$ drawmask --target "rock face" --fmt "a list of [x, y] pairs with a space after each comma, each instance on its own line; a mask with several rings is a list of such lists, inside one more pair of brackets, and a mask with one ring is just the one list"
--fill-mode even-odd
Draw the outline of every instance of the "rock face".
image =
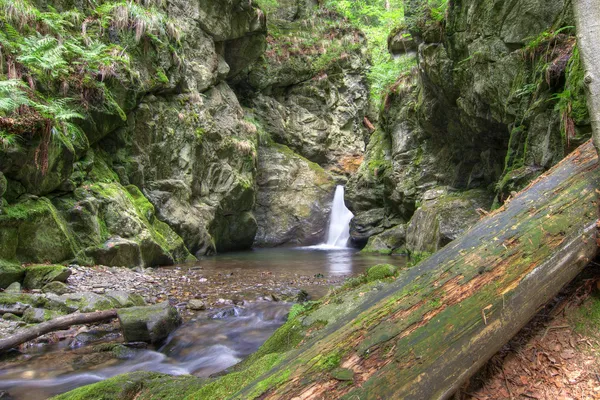
[[[406, 24], [391, 34], [389, 44], [394, 53], [408, 36], [418, 44], [418, 67], [411, 73], [401, 77], [386, 96], [380, 117], [381, 127], [371, 136], [364, 162], [347, 187], [347, 197], [350, 209], [357, 215], [351, 235], [361, 243], [394, 225], [407, 224], [408, 248], [431, 251], [450, 240], [477, 218], [475, 208], [488, 208], [491, 202], [480, 200], [443, 211], [428, 198], [434, 190], [450, 190], [454, 196], [470, 198], [472, 189], [487, 190], [495, 205], [499, 205], [565, 156], [569, 151], [589, 137], [590, 129], [583, 88], [583, 76], [572, 30], [563, 27], [572, 26], [571, 3], [561, 0], [543, 2], [536, 0], [522, 0], [511, 2], [470, 0], [449, 3], [445, 21], [434, 20], [423, 1], [408, 1], [406, 11]], [[458, 215], [455, 220], [443, 222], [450, 210]], [[438, 229], [447, 230], [447, 236]]]
[[258, 190], [256, 216], [259, 223], [255, 242], [257, 246], [269, 247], [285, 245], [312, 245], [322, 242], [326, 233], [328, 218], [335, 188], [335, 183], [321, 167], [294, 153], [287, 146], [276, 144], [271, 144], [259, 147]]
[[[253, 2], [238, 0], [222, 1], [171, 1], [161, 10], [176, 22], [182, 38], [170, 46], [153, 44], [143, 50], [131, 49], [132, 65], [139, 85], [134, 88], [112, 87], [112, 95], [121, 113], [90, 113], [90, 117], [81, 123], [84, 135], [69, 145], [53, 140], [48, 147], [48, 166], [43, 172], [36, 162], [41, 139], [36, 137], [23, 141], [22, 146], [0, 150], [0, 259], [12, 262], [58, 262], [75, 259], [79, 262], [133, 267], [162, 265], [189, 260], [198, 255], [251, 247], [257, 230], [254, 214], [257, 159], [255, 126], [244, 121], [244, 114], [235, 95], [226, 81], [256, 60], [264, 52], [266, 27], [264, 15]], [[52, 5], [59, 11], [69, 9], [73, 4], [55, 0]]]
[[366, 74], [369, 63], [364, 36], [339, 16], [329, 14], [324, 8], [315, 8], [313, 1], [283, 1], [274, 14], [269, 15], [270, 28], [274, 33], [268, 39], [268, 45], [264, 56], [251, 65], [234, 81], [246, 104], [251, 107], [262, 128], [276, 142], [285, 145], [307, 159], [335, 172], [348, 175], [355, 171], [347, 169], [346, 160], [363, 156], [367, 131], [363, 122], [369, 107], [369, 91]]

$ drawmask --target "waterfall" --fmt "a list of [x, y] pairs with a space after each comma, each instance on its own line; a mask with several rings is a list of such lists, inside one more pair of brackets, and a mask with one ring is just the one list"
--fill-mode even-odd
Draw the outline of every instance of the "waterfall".
[[344, 200], [344, 186], [338, 185], [335, 192], [334, 200], [332, 206], [327, 240], [324, 246], [331, 247], [339, 247], [343, 248], [347, 247], [347, 243], [350, 236], [349, 229], [350, 231], [350, 221], [354, 216], [350, 210], [346, 206]]

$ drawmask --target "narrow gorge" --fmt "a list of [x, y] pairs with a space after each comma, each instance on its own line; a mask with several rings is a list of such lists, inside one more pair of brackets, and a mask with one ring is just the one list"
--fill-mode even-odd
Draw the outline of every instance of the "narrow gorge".
[[[597, 155], [589, 141], [596, 132], [595, 61], [588, 36], [597, 34], [581, 14], [598, 12], [576, 0], [130, 0], [0, 0], [0, 290], [0, 340], [62, 316], [116, 309], [119, 320], [62, 334], [50, 334], [10, 352], [0, 362], [0, 392], [18, 399], [55, 397], [59, 399], [449, 398], [537, 313], [596, 256], [595, 223], [598, 219]], [[467, 359], [456, 347], [440, 350], [427, 338], [476, 347], [477, 355]], [[130, 342], [149, 342], [138, 349]], [[95, 339], [78, 340], [83, 333]], [[56, 362], [56, 372], [45, 371]]]

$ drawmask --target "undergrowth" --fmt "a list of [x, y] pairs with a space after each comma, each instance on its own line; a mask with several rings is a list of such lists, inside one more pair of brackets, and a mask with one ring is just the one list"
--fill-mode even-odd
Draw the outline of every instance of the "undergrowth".
[[48, 167], [48, 146], [51, 140], [60, 140], [70, 148], [83, 134], [76, 121], [87, 118], [92, 111], [118, 115], [122, 120], [127, 118], [110, 87], [114, 84], [134, 89], [139, 86], [138, 77], [131, 67], [131, 52], [137, 49], [122, 47], [119, 42], [128, 42], [128, 36], [145, 49], [157, 42], [170, 42], [176, 45], [180, 37], [179, 31], [159, 8], [163, 6], [161, 1], [140, 0], [127, 2], [101, 2], [84, 9], [74, 9], [60, 12], [49, 5], [46, 10], [40, 10], [27, 0], [0, 0], [0, 149], [6, 150], [16, 147], [22, 140], [38, 136], [41, 140], [35, 154], [36, 165], [44, 174]]

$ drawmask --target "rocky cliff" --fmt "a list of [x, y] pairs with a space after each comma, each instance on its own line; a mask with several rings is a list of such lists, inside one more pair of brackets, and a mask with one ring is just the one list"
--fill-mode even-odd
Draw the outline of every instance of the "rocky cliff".
[[365, 243], [371, 238], [367, 251], [434, 251], [455, 238], [464, 227], [478, 220], [480, 214], [505, 201], [562, 158], [590, 135], [590, 125], [583, 90], [583, 76], [576, 44], [570, 2], [525, 0], [511, 2], [492, 1], [448, 1], [447, 10], [433, 9], [427, 2], [409, 1], [406, 6], [406, 22], [390, 35], [390, 51], [399, 54], [417, 50], [418, 65], [412, 73], [400, 77], [385, 98], [380, 114], [381, 126], [371, 137], [364, 164], [348, 184], [349, 201], [357, 216], [353, 223], [352, 236], [357, 243]]
[[[21, 12], [0, 21], [8, 35], [1, 36], [9, 62], [2, 67], [10, 82], [29, 81], [38, 101], [48, 96], [68, 97], [81, 114], [70, 133], [59, 135], [57, 118], [47, 120], [52, 135], [37, 127], [17, 125], [12, 115], [22, 116], [18, 110], [2, 114], [0, 145], [0, 261], [5, 269], [14, 269], [18, 263], [75, 261], [82, 264], [149, 266], [183, 262], [204, 255], [259, 246], [316, 244], [324, 237], [335, 177], [345, 181], [361, 161], [367, 132], [362, 123], [369, 102], [364, 70], [368, 62], [362, 34], [336, 15], [302, 0], [285, 2], [269, 17], [253, 3], [241, 0], [119, 4], [104, 2], [98, 7], [66, 1], [32, 3], [20, 0]], [[64, 76], [54, 76], [48, 81], [21, 60], [39, 31], [68, 67]], [[110, 69], [87, 65], [75, 71], [92, 49], [106, 52]], [[72, 16], [60, 29], [47, 25], [46, 19]], [[308, 42], [301, 34], [316, 19], [325, 25], [311, 31]], [[49, 57], [48, 50], [34, 48], [38, 57]], [[29, 16], [33, 29], [21, 24]], [[65, 37], [69, 47], [59, 44]]]

